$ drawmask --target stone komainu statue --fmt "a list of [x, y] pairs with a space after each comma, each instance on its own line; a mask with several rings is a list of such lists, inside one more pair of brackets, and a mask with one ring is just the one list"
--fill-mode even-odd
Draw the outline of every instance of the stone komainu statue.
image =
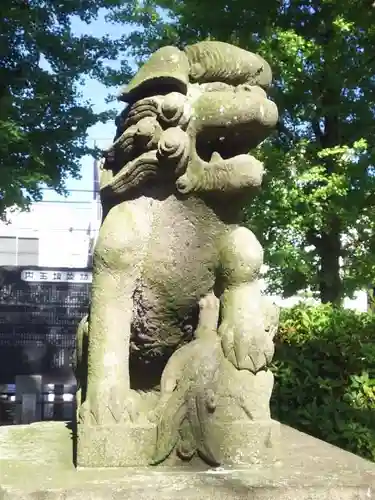
[[240, 225], [242, 206], [250, 194], [262, 184], [263, 164], [248, 153], [268, 136], [278, 119], [277, 107], [267, 98], [266, 91], [271, 82], [271, 67], [259, 56], [222, 42], [201, 42], [181, 50], [173, 47], [162, 47], [147, 61], [119, 97], [128, 104], [118, 118], [116, 138], [102, 161], [101, 194], [104, 215], [95, 249], [91, 305], [89, 315], [79, 326], [77, 343], [78, 465], [113, 466], [152, 463], [175, 463], [198, 456], [210, 464], [250, 461], [269, 445], [274, 426], [270, 417], [269, 402], [274, 379], [267, 366], [273, 355], [273, 338], [278, 322], [278, 309], [261, 295], [258, 279], [263, 259], [262, 247], [252, 232]]

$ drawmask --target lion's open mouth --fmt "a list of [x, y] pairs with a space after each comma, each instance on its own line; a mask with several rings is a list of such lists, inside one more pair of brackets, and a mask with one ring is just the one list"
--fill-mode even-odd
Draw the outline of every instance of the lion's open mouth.
[[[197, 135], [196, 142], [196, 151], [198, 156], [203, 160], [209, 162], [212, 156], [216, 151], [224, 159], [228, 159], [242, 154], [246, 154], [259, 143], [262, 136], [259, 132], [256, 135], [249, 125], [249, 131], [244, 133], [244, 128], [242, 124], [241, 128], [233, 126], [230, 133], [222, 127], [215, 127], [201, 132]], [[244, 135], [246, 136], [246, 140], [244, 140]]]

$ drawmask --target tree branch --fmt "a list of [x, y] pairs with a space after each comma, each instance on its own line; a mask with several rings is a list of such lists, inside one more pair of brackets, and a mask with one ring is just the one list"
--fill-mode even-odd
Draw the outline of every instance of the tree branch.
[[289, 140], [295, 142], [298, 140], [298, 137], [285, 126], [285, 124], [280, 121], [279, 121], [276, 126], [276, 128], [279, 133], [279, 134], [283, 135]]

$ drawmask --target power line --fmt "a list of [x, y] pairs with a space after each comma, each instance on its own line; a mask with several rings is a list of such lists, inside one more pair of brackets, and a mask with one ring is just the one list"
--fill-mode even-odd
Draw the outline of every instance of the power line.
[[92, 200], [82, 201], [63, 200], [41, 200], [36, 203], [51, 203], [70, 204], [92, 204]]
[[89, 141], [95, 142], [96, 141], [102, 141], [106, 140], [107, 141], [111, 141], [109, 140], [113, 141], [113, 135], [112, 137], [108, 138], [110, 137], [104, 138], [106, 137], [96, 137], [92, 138], [91, 136], [88, 140]]
[[[94, 194], [94, 190], [92, 189], [70, 189], [69, 188], [68, 193], [72, 192], [76, 192], [89, 193]], [[47, 187], [41, 187], [43, 188], [39, 188], [43, 191], [57, 191], [53, 188]], [[63, 194], [56, 193], [59, 194], [61, 196], [66, 196]]]
[[[63, 231], [71, 233], [77, 232], [78, 231], [82, 231], [90, 233], [94, 233], [99, 231], [99, 229], [93, 228], [91, 226], [90, 230], [88, 227], [84, 228], [76, 228], [72, 227], [64, 228], [43, 228], [23, 227], [12, 228], [14, 232], [19, 231], [27, 231], [42, 232], [59, 231]], [[0, 243], [2, 238], [15, 238], [15, 236], [11, 236], [5, 235], [0, 234]], [[18, 239], [22, 239], [22, 236], [21, 238]]]

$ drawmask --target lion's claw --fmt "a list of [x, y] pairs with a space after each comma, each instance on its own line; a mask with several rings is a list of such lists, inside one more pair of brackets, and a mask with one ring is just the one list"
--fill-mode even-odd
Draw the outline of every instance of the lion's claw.
[[237, 369], [246, 369], [254, 373], [258, 372], [268, 364], [272, 358], [274, 351], [273, 342], [265, 332], [245, 331], [241, 326], [231, 325], [224, 321], [219, 328], [218, 334], [221, 338], [222, 348], [225, 356]]
[[91, 425], [103, 425], [129, 421], [134, 423], [138, 414], [137, 408], [139, 401], [139, 396], [136, 392], [131, 390], [124, 391], [114, 388], [99, 395], [99, 391], [95, 393], [94, 397], [87, 397], [79, 409], [78, 414], [78, 419], [80, 423]]

